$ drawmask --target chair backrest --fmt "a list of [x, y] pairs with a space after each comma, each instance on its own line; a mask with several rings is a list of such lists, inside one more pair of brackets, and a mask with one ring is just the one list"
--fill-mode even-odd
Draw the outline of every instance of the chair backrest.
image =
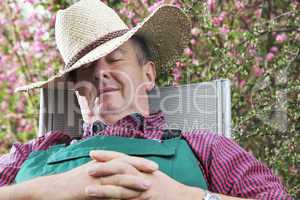
[[[223, 135], [227, 137], [231, 137], [231, 109], [230, 80], [221, 80], [185, 85], [155, 88], [149, 93], [150, 111], [154, 112], [161, 109], [165, 115], [168, 128], [180, 129], [184, 131], [189, 131], [197, 129], [205, 129], [215, 133]], [[55, 130], [61, 130], [73, 137], [79, 136], [82, 132], [80, 127], [82, 122], [81, 115], [76, 96], [74, 95], [73, 91], [60, 89], [45, 89], [41, 89], [40, 101], [39, 128], [39, 135]]]

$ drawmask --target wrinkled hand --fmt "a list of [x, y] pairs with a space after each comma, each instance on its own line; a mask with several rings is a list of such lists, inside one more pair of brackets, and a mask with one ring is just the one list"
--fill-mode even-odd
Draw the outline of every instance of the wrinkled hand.
[[[148, 180], [151, 184], [149, 189], [142, 191], [138, 197], [128, 198], [124, 199], [137, 200], [179, 200], [186, 199], [189, 192], [189, 187], [182, 184], [171, 178], [164, 173], [158, 170], [151, 173], [144, 173], [142, 169], [139, 171], [135, 171], [134, 174], [138, 177]], [[106, 162], [117, 158], [111, 154], [116, 152], [95, 151], [90, 154], [92, 158], [96, 161], [101, 162]], [[140, 164], [139, 168], [142, 168], [142, 164], [139, 162], [142, 158], [130, 156], [124, 154], [120, 154], [117, 160], [121, 162], [126, 162], [130, 161], [131, 164]], [[92, 188], [95, 190], [94, 197], [101, 197], [101, 187], [96, 185], [91, 185], [87, 188]], [[101, 173], [96, 173], [97, 170], [95, 170], [95, 173], [89, 175], [96, 177], [99, 175], [101, 176]], [[100, 170], [100, 167], [97, 169]]]
[[[38, 183], [41, 187], [37, 194], [35, 199], [77, 200], [92, 198], [95, 191], [91, 190], [92, 188], [86, 187], [90, 185], [97, 186], [96, 190], [98, 199], [126, 199], [135, 198], [141, 195], [141, 193], [150, 187], [150, 183], [141, 176], [137, 176], [140, 172], [150, 173], [157, 170], [158, 166], [151, 161], [141, 158], [137, 160], [130, 157], [122, 156], [123, 154], [115, 153], [109, 153], [111, 160], [106, 162], [92, 161], [88, 163], [64, 173], [46, 177], [40, 177]], [[104, 159], [107, 153], [107, 152], [102, 155]]]
[[189, 190], [188, 186], [186, 186], [180, 183], [168, 176], [164, 173], [160, 171], [156, 171], [151, 174], [143, 174], [143, 177], [150, 181], [151, 183], [151, 187], [147, 190], [143, 191], [141, 195], [136, 198], [132, 198], [131, 200], [181, 200], [185, 199], [186, 200], [191, 198], [188, 198], [189, 192], [188, 193]]

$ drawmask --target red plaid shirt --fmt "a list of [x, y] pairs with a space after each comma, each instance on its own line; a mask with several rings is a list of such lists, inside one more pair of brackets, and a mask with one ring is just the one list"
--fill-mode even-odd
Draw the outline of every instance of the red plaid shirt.
[[[210, 191], [227, 195], [248, 198], [277, 200], [292, 199], [286, 192], [284, 187], [278, 177], [274, 176], [268, 168], [256, 159], [249, 153], [243, 149], [233, 141], [227, 138], [201, 130], [194, 130], [196, 131], [182, 133], [183, 138], [187, 141], [197, 157], [199, 161], [199, 166], [203, 172]], [[113, 135], [127, 137], [141, 137], [149, 139], [161, 139], [165, 125], [165, 120], [162, 112], [158, 112], [148, 117], [144, 117], [138, 114], [132, 114], [125, 117], [114, 124], [106, 126], [99, 130], [95, 130], [95, 126], [88, 125], [84, 125], [84, 132], [81, 140], [96, 135]], [[13, 183], [17, 173], [25, 160], [32, 151], [40, 150], [44, 150], [55, 144], [64, 143], [73, 143], [77, 140], [73, 140], [68, 136], [59, 131], [54, 131], [31, 141], [25, 144], [18, 143], [14, 144], [9, 154], [4, 155], [0, 157], [0, 186], [8, 185]]]

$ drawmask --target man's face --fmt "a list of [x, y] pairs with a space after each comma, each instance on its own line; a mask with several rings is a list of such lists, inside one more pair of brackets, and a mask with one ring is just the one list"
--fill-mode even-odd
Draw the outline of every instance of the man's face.
[[137, 112], [144, 106], [143, 102], [147, 96], [147, 92], [154, 86], [155, 74], [154, 64], [152, 62], [148, 62], [142, 65], [138, 62], [137, 53], [139, 49], [133, 41], [129, 40], [113, 52], [102, 58], [88, 65], [84, 66], [76, 71], [76, 82], [75, 86], [78, 99], [82, 112], [85, 108], [85, 113], [93, 120], [99, 120], [99, 116], [110, 114]]

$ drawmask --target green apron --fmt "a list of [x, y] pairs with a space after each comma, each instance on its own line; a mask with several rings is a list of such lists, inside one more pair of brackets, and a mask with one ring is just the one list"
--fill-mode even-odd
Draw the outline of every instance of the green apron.
[[28, 158], [23, 164], [16, 177], [15, 181], [18, 183], [35, 178], [36, 177], [61, 173], [72, 169], [90, 161], [89, 152], [92, 150], [109, 150], [121, 152], [133, 156], [143, 157], [150, 160], [154, 161], [159, 164], [159, 169], [174, 179], [186, 185], [207, 189], [207, 186], [201, 170], [198, 165], [198, 162], [186, 141], [179, 137], [160, 141], [147, 139], [112, 136], [94, 136], [89, 138], [67, 146], [63, 144], [53, 146], [46, 150], [38, 151], [33, 151]]

